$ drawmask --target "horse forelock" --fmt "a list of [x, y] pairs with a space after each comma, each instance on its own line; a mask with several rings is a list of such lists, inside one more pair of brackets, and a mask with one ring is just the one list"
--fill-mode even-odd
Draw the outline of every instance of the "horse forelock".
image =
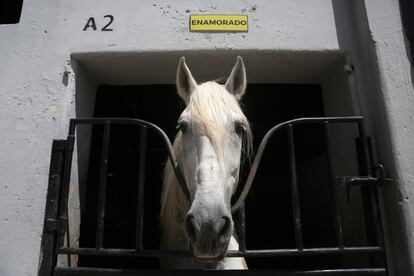
[[251, 147], [252, 135], [249, 123], [242, 111], [239, 104], [238, 100], [225, 89], [224, 86], [214, 82], [207, 82], [198, 86], [197, 88], [191, 96], [186, 109], [191, 118], [197, 121], [201, 124], [214, 147], [219, 159], [223, 160], [223, 156], [225, 148], [222, 144], [223, 139], [223, 135], [229, 135], [228, 129], [233, 127], [234, 120], [240, 121], [244, 126], [246, 130], [243, 136], [243, 144], [244, 156], [248, 158], [251, 151]]

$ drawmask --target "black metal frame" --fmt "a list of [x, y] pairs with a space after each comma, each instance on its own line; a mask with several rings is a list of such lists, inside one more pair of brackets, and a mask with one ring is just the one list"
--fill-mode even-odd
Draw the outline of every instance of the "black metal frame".
[[[240, 250], [227, 252], [226, 257], [265, 257], [296, 256], [363, 253], [372, 254], [385, 254], [382, 229], [381, 206], [378, 196], [377, 185], [391, 180], [384, 178], [384, 172], [381, 166], [373, 168], [372, 155], [368, 138], [363, 125], [363, 118], [358, 116], [347, 117], [302, 118], [285, 122], [274, 127], [267, 132], [260, 145], [245, 184], [241, 189], [240, 196], [232, 207], [232, 211], [238, 218], [240, 232], [239, 236]], [[66, 140], [53, 140], [48, 192], [47, 197], [41, 252], [42, 256], [39, 266], [39, 275], [100, 275], [153, 275], [154, 271], [150, 272], [145, 270], [138, 271], [94, 268], [80, 268], [68, 267], [57, 267], [57, 254], [67, 254], [70, 263], [69, 255], [124, 256], [150, 257], [171, 256], [190, 256], [191, 252], [177, 251], [145, 250], [142, 245], [143, 235], [143, 227], [145, 167], [147, 140], [147, 130], [153, 131], [163, 139], [170, 159], [183, 192], [189, 197], [188, 190], [174, 154], [172, 146], [168, 137], [158, 126], [142, 120], [122, 118], [94, 118], [90, 119], [74, 119], [70, 121], [69, 134]], [[292, 249], [280, 249], [250, 250], [246, 248], [244, 202], [252, 184], [264, 152], [269, 141], [274, 134], [287, 127], [292, 195], [292, 207], [294, 219], [296, 248]], [[333, 247], [313, 248], [305, 248], [303, 244], [301, 218], [295, 156], [294, 127], [299, 124], [323, 124], [329, 164], [329, 179], [334, 205], [333, 209], [337, 239], [337, 246]], [[111, 124], [123, 124], [136, 125], [140, 127], [140, 143], [137, 214], [136, 223], [136, 249], [104, 248], [103, 243], [105, 213], [106, 181]], [[68, 217], [68, 198], [70, 177], [75, 138], [76, 125], [92, 125], [100, 124], [104, 126], [99, 188], [96, 237], [95, 248], [75, 248], [63, 245], [65, 236], [69, 236]], [[371, 218], [370, 223], [375, 224], [375, 238], [377, 246], [346, 247], [343, 240], [342, 223], [337, 196], [337, 189], [338, 183], [346, 186], [357, 185], [363, 186], [365, 196], [363, 200]], [[331, 146], [330, 141], [330, 124], [349, 123], [358, 124], [359, 136], [357, 143], [361, 176], [341, 177], [336, 177], [333, 170]], [[280, 275], [349, 275], [353, 273], [375, 275], [386, 275], [386, 266], [373, 268], [361, 268], [291, 272], [284, 272]], [[279, 275], [274, 271], [269, 272], [263, 271], [234, 271], [230, 274], [256, 273], [262, 275]], [[378, 168], [381, 172], [379, 178], [374, 177]], [[168, 272], [173, 275], [179, 272]], [[188, 273], [181, 270], [180, 274]], [[159, 272], [155, 274], [166, 274]]]

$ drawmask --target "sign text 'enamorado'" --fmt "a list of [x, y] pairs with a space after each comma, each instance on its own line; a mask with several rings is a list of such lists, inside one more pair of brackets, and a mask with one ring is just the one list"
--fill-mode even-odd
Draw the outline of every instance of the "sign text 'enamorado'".
[[248, 32], [248, 19], [247, 15], [223, 15], [205, 14], [200, 15], [190, 15], [190, 31], [195, 32], [199, 31], [200, 32], [206, 32], [210, 31], [215, 32]]

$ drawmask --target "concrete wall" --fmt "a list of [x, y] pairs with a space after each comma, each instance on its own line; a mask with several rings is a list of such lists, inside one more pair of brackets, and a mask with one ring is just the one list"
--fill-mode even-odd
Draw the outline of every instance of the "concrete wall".
[[333, 3], [340, 47], [349, 53], [347, 61], [355, 66], [355, 72], [349, 76], [350, 85], [357, 93], [353, 95], [357, 101], [361, 114], [366, 117], [370, 134], [375, 138], [374, 143], [378, 161], [385, 165], [390, 176], [395, 180], [393, 184], [384, 187], [384, 195], [385, 201], [388, 238], [387, 242], [389, 255], [388, 260], [391, 269], [395, 275], [414, 275], [413, 264], [414, 260], [413, 219], [414, 204], [413, 200], [414, 184], [414, 134], [413, 116], [414, 112], [414, 96], [412, 72], [405, 47], [398, 0], [386, 0], [348, 1], [334, 0]]
[[[412, 73], [413, 69], [410, 65], [405, 47], [397, 1], [366, 1], [367, 18], [372, 36], [372, 42], [376, 57], [372, 62], [377, 64], [376, 77], [378, 81], [379, 89], [377, 97], [378, 111], [373, 130], [382, 138], [378, 141], [384, 143], [378, 146], [381, 156], [395, 181], [394, 185], [384, 188], [388, 214], [390, 235], [392, 239], [391, 244], [394, 255], [393, 262], [395, 267], [396, 275], [414, 275], [414, 269], [412, 264], [414, 260], [414, 141], [414, 95]], [[407, 265], [408, 261], [412, 265]]]
[[[299, 0], [247, 1], [239, 0], [221, 1], [217, 0], [149, 1], [80, 1], [24, 0], [20, 24], [0, 25], [0, 246], [0, 275], [36, 275], [43, 220], [51, 142], [55, 138], [64, 138], [67, 132], [69, 118], [91, 111], [78, 100], [93, 101], [93, 95], [84, 95], [98, 83], [125, 84], [173, 82], [177, 60], [182, 54], [193, 57], [187, 61], [202, 78], [209, 78], [211, 73], [227, 69], [237, 54], [247, 54], [247, 69], [254, 82], [323, 82], [323, 72], [344, 57], [356, 65], [356, 74], [350, 77], [350, 101], [358, 114], [360, 109], [367, 115], [379, 114], [382, 120], [372, 120], [372, 133], [380, 135], [379, 147], [382, 161], [387, 164], [391, 174], [398, 179], [398, 188], [391, 189], [387, 202], [391, 210], [397, 214], [394, 235], [402, 241], [409, 241], [402, 252], [398, 267], [405, 267], [399, 275], [410, 275], [411, 264], [414, 242], [406, 237], [412, 232], [413, 210], [414, 138], [412, 117], [414, 104], [410, 70], [405, 53], [397, 0], [367, 0], [366, 5], [361, 1]], [[188, 16], [195, 13], [241, 13], [249, 15], [249, 32], [228, 34], [188, 33]], [[108, 22], [104, 15], [114, 15], [113, 32], [98, 31]], [[82, 30], [90, 16], [95, 18], [98, 30]], [[80, 84], [75, 73], [88, 78]], [[145, 69], [145, 62], [152, 65], [148, 73]], [[155, 69], [159, 61], [163, 67]], [[269, 59], [275, 62], [260, 63]], [[375, 95], [361, 96], [368, 92]]]

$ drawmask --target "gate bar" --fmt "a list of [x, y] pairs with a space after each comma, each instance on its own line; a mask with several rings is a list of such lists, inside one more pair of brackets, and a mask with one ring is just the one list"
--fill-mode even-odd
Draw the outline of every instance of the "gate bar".
[[55, 276], [69, 276], [73, 275], [80, 276], [86, 276], [95, 275], [110, 276], [116, 275], [125, 276], [152, 276], [156, 275], [161, 276], [165, 276], [169, 275], [174, 276], [191, 276], [196, 274], [199, 276], [208, 276], [212, 275], [217, 276], [235, 276], [239, 275], [242, 276], [246, 275], [253, 276], [290, 276], [313, 275], [332, 275], [336, 276], [353, 275], [386, 275], [386, 270], [383, 268], [372, 267], [374, 268], [357, 268], [335, 269], [308, 270], [302, 271], [290, 271], [254, 270], [167, 270], [154, 272], [154, 270], [129, 270], [119, 269], [97, 268], [82, 267], [76, 268], [60, 267], [56, 269]]
[[266, 147], [268, 143], [272, 136], [285, 126], [290, 124], [293, 125], [304, 123], [319, 124], [322, 122], [326, 121], [330, 123], [354, 123], [359, 122], [363, 120], [363, 116], [349, 116], [347, 117], [319, 117], [301, 118], [295, 119], [281, 123], [275, 126], [268, 131], [265, 135], [260, 144], [246, 181], [239, 196], [231, 208], [232, 213], [235, 213], [240, 207], [245, 200], [249, 192], [259, 166]]
[[[59, 203], [59, 207], [58, 211], [59, 215], [58, 222], [57, 248], [63, 247], [65, 232], [68, 237], [67, 242], [69, 241], [69, 234], [68, 211], [68, 199], [70, 184], [70, 180], [73, 154], [75, 138], [75, 127], [71, 122], [69, 129], [69, 134], [66, 141], [66, 147], [64, 169], [63, 174], [63, 178], [61, 190], [61, 199]], [[68, 263], [71, 261], [68, 255]], [[68, 243], [68, 247], [70, 246]]]
[[106, 198], [107, 180], [108, 158], [110, 138], [110, 131], [111, 125], [109, 121], [105, 121], [104, 126], [103, 141], [101, 158], [99, 190], [98, 198], [97, 215], [96, 242], [96, 249], [103, 248], [103, 240], [105, 221], [105, 212]]
[[[367, 242], [371, 245], [376, 243], [382, 247], [384, 246], [383, 239], [383, 235], [381, 229], [381, 212], [377, 198], [379, 189], [370, 185], [364, 187], [360, 187], [362, 197], [366, 229], [365, 228]], [[365, 128], [363, 122], [359, 122], [358, 125], [359, 137], [357, 140], [357, 148], [359, 157], [363, 161], [358, 163], [360, 172], [361, 175], [376, 176], [375, 168], [373, 168], [373, 158], [370, 138], [366, 134]], [[378, 258], [371, 256], [369, 257], [370, 262], [375, 265], [379, 262]], [[387, 262], [386, 256], [384, 260], [386, 264]], [[379, 177], [384, 177], [383, 175]]]
[[245, 205], [243, 204], [240, 208], [237, 213], [238, 215], [238, 223], [240, 230], [238, 234], [239, 250], [243, 252], [247, 251], [246, 250], [246, 232], [245, 213]]
[[38, 275], [45, 276], [49, 276], [53, 275], [53, 270], [56, 266], [57, 262], [56, 245], [56, 241], [58, 209], [59, 198], [62, 178], [62, 170], [64, 163], [64, 156], [66, 144], [66, 140], [53, 140], [52, 147], [50, 164], [47, 194], [45, 208], [45, 212], [43, 233], [41, 243], [41, 256], [39, 263]]
[[295, 239], [297, 249], [303, 250], [302, 222], [301, 224], [300, 198], [299, 197], [297, 176], [296, 165], [296, 161], [294, 141], [294, 135], [293, 128], [292, 124], [288, 124], [288, 137], [289, 157], [291, 186], [292, 208], [294, 217], [294, 221]]
[[138, 119], [132, 118], [107, 118], [103, 117], [101, 118], [79, 118], [70, 120], [70, 133], [74, 133], [75, 126], [81, 124], [89, 124], [93, 125], [100, 124], [104, 124], [108, 121], [114, 124], [120, 124], [145, 125], [150, 129], [156, 132], [161, 137], [168, 152], [168, 156], [173, 168], [179, 184], [182, 191], [187, 199], [190, 200], [190, 194], [184, 178], [182, 173], [177, 163], [173, 147], [168, 137], [163, 130], [156, 125], [146, 121]]
[[[366, 187], [361, 187], [361, 191], [363, 199], [363, 207], [365, 211], [365, 218], [367, 226], [368, 226], [366, 230], [368, 242], [372, 244], [375, 240], [380, 245], [382, 245], [382, 234], [378, 229], [379, 224], [380, 220], [377, 210], [378, 203], [375, 201], [376, 193], [371, 186]], [[371, 175], [375, 176], [376, 173], [372, 167], [372, 154], [371, 154], [369, 137], [367, 137], [364, 126], [362, 122], [358, 123], [359, 137], [357, 141], [357, 150], [359, 150], [359, 158], [363, 159], [359, 164], [360, 175]], [[371, 225], [373, 228], [369, 229], [368, 227]]]
[[144, 214], [143, 212], [144, 206], [145, 178], [146, 158], [147, 136], [147, 127], [143, 125], [140, 128], [140, 133], [139, 162], [138, 177], [137, 200], [136, 228], [136, 243], [135, 247], [136, 251], [141, 251], [143, 248], [142, 242], [143, 240], [143, 218]]
[[344, 244], [342, 224], [341, 214], [340, 214], [337, 190], [336, 179], [334, 171], [331, 148], [329, 122], [325, 120], [324, 126], [325, 140], [327, 155], [328, 162], [329, 184], [332, 196], [332, 200], [334, 205], [334, 212], [335, 228], [337, 232], [337, 241], [339, 248], [343, 248]]
[[[226, 252], [225, 257], [268, 257], [291, 256], [327, 255], [334, 254], [339, 254], [337, 255], [354, 253], [369, 254], [379, 254], [384, 252], [383, 247], [373, 246], [366, 246], [364, 247], [346, 247], [342, 248], [334, 247], [312, 248], [304, 248], [303, 250], [295, 249], [261, 249], [247, 250], [243, 252], [235, 250], [230, 250]], [[190, 251], [154, 250], [145, 250], [137, 252], [135, 249], [109, 248], [105, 248], [98, 250], [94, 248], [62, 248], [58, 250], [59, 254], [88, 255], [103, 256], [122, 256], [145, 257], [161, 257], [165, 256], [172, 257], [189, 257], [193, 256]]]
[[[372, 163], [369, 163], [370, 151], [362, 124], [362, 117], [328, 117], [326, 118], [304, 118], [292, 120], [278, 125], [267, 132], [261, 143], [246, 183], [232, 210], [237, 210], [240, 217], [241, 230], [240, 237], [240, 250], [227, 252], [226, 257], [266, 257], [322, 255], [335, 254], [339, 255], [350, 254], [371, 254], [368, 256], [375, 256], [380, 253], [384, 253], [383, 245], [378, 246], [344, 247], [341, 219], [338, 206], [338, 196], [335, 185], [334, 168], [332, 162], [329, 123], [358, 123], [363, 145], [362, 149], [367, 160], [366, 166], [370, 167]], [[154, 257], [167, 256], [191, 256], [191, 252], [185, 251], [172, 251], [144, 250], [142, 244], [143, 236], [143, 197], [144, 193], [147, 128], [154, 130], [163, 137], [169, 153], [169, 157], [177, 176], [179, 180], [183, 177], [176, 162], [172, 146], [164, 132], [155, 125], [138, 119], [110, 118], [100, 118], [98, 119], [73, 119], [70, 123], [69, 133], [66, 143], [66, 150], [61, 194], [58, 211], [58, 222], [49, 221], [48, 225], [56, 225], [58, 233], [56, 254], [79, 255], [114, 256]], [[252, 181], [254, 177], [262, 155], [269, 139], [274, 133], [287, 126], [288, 128], [288, 135], [292, 192], [292, 207], [294, 211], [296, 248], [288, 249], [247, 250], [245, 242], [245, 225], [244, 202], [245, 196], [248, 192]], [[302, 123], [323, 123], [325, 128], [325, 135], [329, 167], [329, 181], [334, 190], [335, 217], [338, 221], [338, 246], [319, 248], [303, 248], [303, 242], [300, 209], [300, 200], [298, 190], [293, 126]], [[127, 249], [103, 248], [103, 238], [105, 211], [105, 201], [110, 134], [110, 127], [112, 123], [141, 125], [140, 142], [138, 186], [137, 225], [136, 248]], [[69, 243], [63, 248], [63, 239], [66, 234], [69, 239], [68, 224], [68, 197], [70, 181], [71, 164], [75, 139], [75, 129], [77, 124], [104, 124], [104, 132], [100, 175], [97, 229], [97, 239], [96, 248], [72, 248]], [[385, 268], [366, 268], [361, 269], [349, 269], [355, 272], [363, 272], [368, 274], [372, 272], [386, 272]], [[184, 184], [183, 192], [188, 196], [188, 191], [184, 181], [180, 181], [180, 185]], [[377, 201], [374, 201], [373, 209], [381, 213]], [[62, 268], [72, 271], [78, 268]], [[323, 270], [310, 273], [318, 274]], [[380, 218], [374, 222], [381, 223]], [[341, 273], [340, 269], [335, 271]], [[300, 276], [302, 272], [297, 272]], [[98, 249], [98, 240], [100, 244]]]

